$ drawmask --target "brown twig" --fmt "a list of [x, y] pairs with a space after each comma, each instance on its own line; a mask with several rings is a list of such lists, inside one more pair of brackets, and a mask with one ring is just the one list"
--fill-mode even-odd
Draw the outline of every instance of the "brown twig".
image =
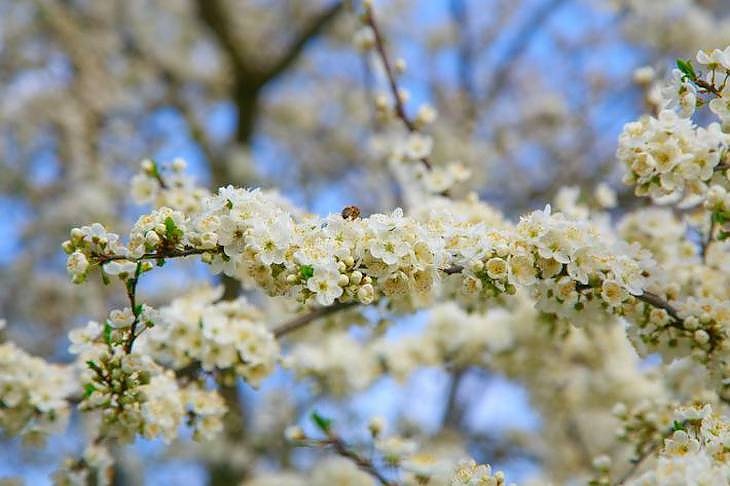
[[711, 217], [710, 227], [707, 234], [706, 238], [702, 241], [700, 251], [701, 258], [703, 263], [706, 263], [706, 259], [708, 250], [713, 240], [714, 234], [716, 227], [716, 221], [714, 217]]
[[666, 311], [672, 319], [674, 319], [678, 324], [683, 325], [684, 323], [683, 319], [678, 314], [676, 309], [668, 302], [659, 296], [651, 292], [645, 291], [640, 295], [635, 296], [635, 298], [648, 304], [654, 307], [662, 309]]
[[[382, 34], [378, 25], [371, 5], [365, 5], [364, 22], [371, 28], [373, 32], [376, 50], [383, 64], [392, 96], [394, 99], [396, 116], [401, 120], [410, 133], [418, 132], [416, 125], [409, 117], [407, 113], [399, 90], [394, 72], [386, 50]], [[424, 157], [419, 160], [429, 170], [431, 171], [432, 165], [428, 157]]]
[[177, 258], [208, 253], [214, 253], [218, 251], [215, 249], [201, 249], [188, 247], [181, 249], [174, 249], [167, 252], [163, 252], [147, 253], [137, 258], [132, 258], [122, 255], [96, 255], [95, 257], [97, 264], [103, 264], [111, 261], [122, 260], [128, 260], [134, 262], [139, 262], [145, 260], [156, 260], [170, 258]]
[[132, 352], [133, 344], [137, 337], [136, 330], [142, 310], [137, 308], [136, 299], [136, 290], [142, 266], [141, 262], [138, 262], [136, 266], [135, 272], [133, 277], [127, 281], [126, 285], [127, 289], [127, 294], [134, 317], [134, 319], [130, 328], [130, 333], [125, 346], [125, 351], [128, 355]]
[[336, 312], [359, 305], [359, 302], [352, 301], [344, 303], [340, 302], [327, 307], [323, 307], [316, 309], [309, 313], [297, 317], [280, 325], [273, 330], [273, 333], [275, 337], [279, 338], [289, 333], [299, 329], [307, 325], [313, 321], [327, 316]]
[[362, 470], [374, 477], [382, 486], [394, 486], [398, 483], [389, 480], [377, 469], [373, 461], [359, 454], [353, 450], [339, 437], [331, 433], [329, 433], [327, 438], [322, 440], [308, 440], [304, 443], [307, 445], [322, 447], [332, 447], [338, 455], [350, 460]]
[[627, 470], [615, 484], [615, 486], [620, 486], [627, 482], [634, 474], [638, 469], [643, 462], [654, 454], [659, 447], [662, 441], [657, 441], [652, 444], [650, 448], [645, 451], [636, 459], [632, 461], [631, 467]]
[[701, 88], [708, 92], [713, 94], [718, 97], [722, 96], [721, 92], [714, 84], [710, 83], [699, 77], [698, 77], [693, 80], [696, 85]]

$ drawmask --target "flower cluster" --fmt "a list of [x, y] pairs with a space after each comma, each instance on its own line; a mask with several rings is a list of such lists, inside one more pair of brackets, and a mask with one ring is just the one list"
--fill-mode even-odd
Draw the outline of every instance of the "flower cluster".
[[[706, 70], [705, 74], [697, 73], [691, 61], [677, 60], [678, 69], [673, 70], [671, 81], [662, 89], [662, 109], [657, 117], [644, 117], [640, 120], [626, 125], [619, 139], [618, 157], [629, 169], [624, 179], [627, 184], [634, 185], [636, 194], [640, 196], [650, 196], [659, 201], [676, 201], [682, 198], [685, 205], [695, 204], [705, 199], [710, 184], [727, 189], [728, 179], [725, 171], [728, 167], [728, 145], [730, 139], [726, 129], [730, 124], [730, 47], [723, 51], [715, 48], [712, 52], [698, 51], [697, 60]], [[706, 103], [721, 122], [698, 128], [689, 118], [695, 113], [695, 108]], [[705, 95], [711, 98], [708, 102]]]
[[354, 390], [361, 390], [368, 386], [381, 374], [382, 368], [373, 355], [365, 346], [346, 332], [329, 332], [316, 343], [310, 343], [306, 342], [295, 344], [282, 362], [285, 367], [293, 370], [299, 378], [309, 378], [316, 384], [318, 388], [336, 396], [344, 396]]
[[106, 486], [112, 484], [113, 476], [112, 466], [114, 465], [114, 461], [109, 450], [105, 446], [93, 444], [86, 447], [80, 458], [69, 458], [62, 462], [59, 468], [54, 472], [53, 477], [54, 484], [60, 486], [75, 486], [83, 484], [96, 484], [100, 486]]
[[132, 178], [131, 185], [131, 194], [134, 201], [140, 204], [154, 203], [156, 207], [167, 207], [187, 213], [193, 212], [199, 209], [200, 204], [203, 198], [210, 194], [207, 190], [196, 185], [193, 179], [185, 173], [187, 164], [183, 159], [177, 158], [169, 166], [169, 171], [163, 172], [158, 164], [151, 160], [147, 159], [141, 162], [141, 171]]
[[469, 460], [465, 460], [459, 463], [449, 483], [452, 486], [502, 486], [506, 484], [504, 474], [500, 471], [493, 474], [490, 465], [479, 465], [473, 459]]
[[186, 424], [192, 427], [196, 438], [210, 438], [222, 429], [221, 419], [226, 410], [218, 393], [202, 390], [195, 382], [181, 388], [174, 373], [155, 362], [150, 355], [129, 350], [124, 344], [129, 342], [123, 328], [115, 328], [111, 323], [115, 317], [114, 311], [104, 327], [92, 321], [85, 328], [72, 331], [70, 338], [72, 342], [70, 350], [79, 355], [79, 363], [84, 363], [81, 378], [84, 394], [79, 409], [86, 411], [100, 410], [101, 416], [99, 435], [105, 438], [116, 438], [125, 442], [131, 441], [138, 433], [148, 438], [161, 437], [168, 442], [176, 437], [182, 424]]
[[707, 71], [704, 79], [697, 79], [692, 70], [690, 70], [688, 77], [696, 84], [706, 91], [711, 92], [715, 97], [709, 101], [709, 108], [718, 118], [721, 122], [724, 128], [730, 127], [730, 83], [727, 82], [730, 77], [730, 45], [723, 50], [715, 49], [709, 53], [701, 50], [697, 53], [697, 59], [698, 63], [706, 67]]
[[697, 126], [690, 120], [679, 116], [674, 110], [662, 110], [656, 118], [647, 116], [638, 121], [627, 124], [620, 136], [617, 157], [628, 169], [623, 182], [635, 186], [635, 193], [639, 196], [649, 196], [660, 201], [667, 200], [676, 201], [684, 197], [683, 204], [696, 203], [703, 199], [709, 184], [726, 156], [730, 136], [722, 132], [720, 125], [715, 122], [706, 128]]
[[139, 267], [141, 260], [198, 254], [215, 269], [261, 287], [271, 295], [288, 295], [305, 304], [325, 306], [353, 301], [368, 304], [384, 296], [395, 306], [417, 307], [431, 303], [443, 277], [451, 275], [473, 302], [515, 292], [516, 286], [535, 286], [542, 310], [572, 318], [586, 306], [616, 309], [632, 295], [640, 295], [648, 283], [653, 263], [647, 254], [605, 236], [588, 222], [575, 221], [550, 211], [536, 211], [523, 218], [515, 228], [491, 227], [484, 220], [447, 219], [448, 212], [437, 211], [422, 219], [407, 217], [399, 210], [366, 218], [331, 215], [325, 218], [305, 217], [300, 221], [264, 193], [228, 187], [202, 202], [204, 210], [189, 217], [164, 207], [140, 218], [131, 233], [129, 246], [120, 245], [119, 238], [94, 225], [94, 236], [90, 227], [73, 230], [68, 246], [70, 261], [82, 253], [87, 261], [107, 261], [105, 267], [127, 279], [133, 268], [144, 272], [149, 266]]
[[65, 427], [69, 413], [69, 399], [77, 390], [71, 368], [50, 364], [39, 358], [30, 356], [11, 342], [0, 344], [0, 431], [11, 436], [19, 435], [31, 442], [36, 441], [51, 433], [58, 432]]
[[670, 209], [664, 208], [644, 208], [625, 214], [619, 223], [617, 229], [620, 236], [629, 243], [636, 243], [647, 249], [662, 267], [666, 271], [680, 271], [687, 268], [687, 262], [698, 262], [697, 253], [697, 246], [687, 239], [688, 226], [685, 222], [678, 219]]
[[278, 355], [278, 346], [272, 334], [264, 327], [261, 312], [241, 298], [230, 301], [221, 301], [222, 288], [203, 287], [196, 289], [172, 302], [159, 310], [158, 325], [141, 336], [137, 344], [140, 352], [153, 357], [157, 362], [176, 370], [195, 365], [207, 371], [215, 370], [227, 375], [227, 381], [232, 381], [237, 376], [243, 377], [249, 384], [256, 386], [273, 371]]
[[670, 415], [672, 420], [667, 432], [653, 439], [661, 444], [657, 461], [645, 472], [626, 483], [632, 485], [649, 485], [728, 484], [730, 476], [730, 458], [727, 445], [730, 441], [730, 424], [721, 416], [714, 413], [709, 405], [692, 404], [688, 406], [677, 407]]

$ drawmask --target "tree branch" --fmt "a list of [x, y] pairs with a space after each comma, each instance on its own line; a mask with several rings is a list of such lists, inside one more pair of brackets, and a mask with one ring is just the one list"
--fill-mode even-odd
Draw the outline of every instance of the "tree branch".
[[351, 460], [360, 468], [378, 480], [383, 486], [390, 486], [394, 484], [382, 475], [373, 464], [371, 460], [367, 459], [348, 448], [346, 444], [339, 437], [332, 437], [325, 442], [332, 446], [339, 455]]
[[307, 44], [311, 39], [321, 34], [326, 27], [335, 19], [342, 10], [344, 6], [343, 1], [337, 1], [314, 17], [310, 21], [295, 38], [282, 56], [260, 76], [263, 83], [267, 83], [277, 77], [294, 63], [299, 58]]
[[330, 315], [340, 311], [346, 309], [360, 305], [358, 302], [353, 301], [345, 303], [340, 302], [328, 307], [322, 307], [314, 310], [309, 313], [299, 316], [282, 324], [274, 329], [273, 333], [276, 338], [279, 338], [289, 333], [299, 329], [307, 325], [313, 321]]
[[464, 109], [469, 122], [473, 121], [476, 115], [477, 101], [477, 95], [473, 80], [474, 62], [474, 55], [472, 43], [469, 34], [469, 26], [468, 7], [465, 0], [451, 0], [450, 7], [452, 18], [458, 29], [459, 36], [457, 49], [458, 57], [458, 61], [457, 70], [461, 93], [463, 97]]
[[509, 74], [514, 64], [515, 59], [521, 57], [527, 49], [535, 35], [540, 31], [540, 27], [546, 23], [550, 17], [566, 0], [548, 0], [532, 11], [531, 15], [524, 23], [518, 31], [511, 43], [505, 48], [502, 60], [497, 63], [492, 70], [491, 85], [487, 91], [484, 100], [484, 110], [488, 109], [496, 100], [502, 89], [506, 86], [509, 79]]
[[383, 486], [395, 486], [397, 483], [390, 481], [377, 469], [373, 461], [359, 454], [353, 450], [339, 437], [328, 431], [326, 439], [319, 440], [317, 439], [309, 439], [302, 441], [303, 445], [319, 447], [332, 447], [338, 455], [350, 460], [361, 469], [373, 477]]
[[637, 299], [644, 302], [654, 307], [665, 310], [669, 315], [673, 319], [679, 324], [683, 325], [684, 323], [683, 319], [679, 317], [676, 309], [668, 302], [659, 296], [651, 292], [644, 291], [642, 295], [633, 296]]
[[[409, 117], [407, 113], [402, 99], [399, 90], [393, 69], [386, 50], [382, 34], [375, 19], [375, 15], [371, 6], [367, 4], [365, 8], [364, 20], [367, 25], [372, 29], [374, 36], [376, 50], [383, 64], [392, 96], [394, 100], [396, 116], [401, 120], [409, 132], [417, 132], [417, 128], [415, 124]], [[422, 164], [429, 170], [433, 167], [427, 156], [421, 159]]]
[[252, 75], [247, 61], [238, 45], [238, 41], [229, 26], [228, 17], [229, 12], [226, 11], [221, 0], [196, 0], [198, 10], [200, 17], [211, 30], [221, 46], [228, 56], [234, 66], [236, 78], [245, 77]]
[[616, 486], [620, 486], [626, 483], [636, 472], [644, 461], [653, 455], [657, 450], [660, 446], [663, 440], [663, 439], [655, 442], [645, 451], [636, 459], [632, 460], [632, 464], [630, 468], [619, 479], [615, 484]]

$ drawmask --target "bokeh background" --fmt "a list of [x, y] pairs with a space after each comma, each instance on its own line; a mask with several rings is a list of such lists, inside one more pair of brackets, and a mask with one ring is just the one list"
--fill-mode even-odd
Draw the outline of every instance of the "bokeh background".
[[[31, 352], [59, 362], [69, 361], [65, 332], [89, 319], [100, 319], [119, 298], [118, 293], [95, 282], [81, 289], [68, 282], [60, 245], [71, 227], [97, 220], [120, 232], [145, 209], [129, 201], [129, 182], [144, 157], [165, 163], [182, 156], [200, 184], [276, 187], [283, 195], [313, 212], [327, 215], [353, 203], [367, 214], [403, 204], [382, 148], [384, 130], [375, 114], [373, 98], [383, 91], [383, 75], [351, 41], [360, 24], [347, 1], [315, 0], [0, 0], [0, 316], [9, 322], [4, 334]], [[399, 84], [410, 93], [409, 110], [430, 102], [440, 115], [432, 129], [435, 162], [462, 161], [473, 175], [457, 192], [474, 191], [512, 217], [551, 201], [561, 186], [576, 186], [589, 193], [602, 180], [619, 192], [617, 214], [637, 203], [622, 186], [615, 158], [616, 138], [624, 123], [656, 108], [655, 80], [664, 76], [676, 57], [691, 57], [697, 49], [730, 45], [730, 1], [720, 0], [383, 0], [374, 3], [391, 55], [405, 59], [408, 67]], [[471, 455], [506, 470], [516, 481], [542, 467], [529, 451], [512, 449], [505, 436], [521, 431], [539, 431], [542, 424], [521, 384], [482, 370], [469, 370], [457, 380], [444, 370], [424, 369], [403, 383], [387, 378], [346, 400], [315, 392], [282, 370], [256, 391], [242, 385], [234, 392], [246, 418], [249, 437], [274, 435], [315, 406], [342, 421], [360, 422], [375, 414], [435, 433], [442, 428], [451, 394], [460, 413], [458, 427], [469, 433]], [[213, 467], [183, 444], [167, 449], [159, 443], [141, 440], [123, 455], [128, 484], [207, 484]], [[69, 434], [52, 440], [40, 452], [5, 439], [0, 445], [0, 477], [22, 477], [30, 484], [45, 484], [59, 458], [79, 451], [83, 429], [76, 420]], [[150, 302], [162, 303], [209, 274], [196, 265], [179, 263], [145, 282], [141, 290]], [[421, 314], [397, 321], [392, 336], [417, 332], [425, 317]]]

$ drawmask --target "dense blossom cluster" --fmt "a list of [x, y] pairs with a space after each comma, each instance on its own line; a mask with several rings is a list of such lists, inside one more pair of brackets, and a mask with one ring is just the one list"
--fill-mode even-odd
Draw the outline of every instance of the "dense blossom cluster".
[[[730, 73], [729, 48], [723, 51], [716, 49], [711, 52], [699, 51], [696, 60], [706, 70], [705, 74], [696, 72], [690, 61], [678, 61], [678, 69], [674, 69], [672, 82], [662, 89], [663, 106], [657, 118], [646, 116], [638, 121], [627, 124], [619, 139], [618, 157], [629, 169], [623, 180], [628, 184], [633, 185], [638, 196], [650, 196], [661, 201], [676, 201], [683, 198], [683, 204], [691, 205], [706, 199], [709, 187], [713, 188], [714, 200], [716, 204], [723, 199], [722, 192], [728, 185], [728, 148], [730, 137], [725, 130], [730, 120], [730, 87], [728, 80]], [[707, 128], [697, 127], [691, 119], [697, 105], [707, 103], [710, 109], [719, 119], [721, 123], [710, 123]], [[710, 97], [709, 101], [704, 100], [703, 95]]]
[[402, 211], [350, 219], [337, 215], [298, 221], [259, 191], [250, 191], [228, 187], [220, 190], [219, 194], [203, 201], [202, 213], [189, 217], [164, 207], [140, 218], [131, 233], [129, 246], [120, 246], [118, 236], [105, 232], [102, 227], [74, 229], [69, 245], [69, 264], [82, 255], [87, 261], [104, 262], [105, 270], [127, 277], [145, 256], [159, 258], [198, 253], [218, 271], [259, 285], [272, 295], [291, 295], [306, 304], [329, 305], [353, 301], [368, 304], [382, 296], [398, 304], [423, 305], [431, 302], [443, 277], [457, 274], [463, 293], [480, 302], [480, 297], [514, 293], [516, 285], [536, 287], [543, 310], [574, 318], [584, 306], [618, 308], [632, 295], [640, 295], [648, 284], [653, 264], [648, 253], [615, 240], [608, 240], [591, 224], [551, 213], [550, 208], [525, 216], [515, 228], [492, 228], [483, 222], [449, 217], [454, 212], [436, 211], [421, 221], [405, 216]]
[[[126, 283], [153, 267], [148, 261], [198, 254], [215, 271], [220, 271], [276, 295], [290, 296], [306, 306], [320, 307], [355, 302], [367, 304], [383, 299], [398, 312], [431, 304], [441, 297], [453, 296], [465, 309], [478, 309], [491, 299], [516, 293], [518, 287], [528, 288], [542, 314], [573, 324], [593, 322], [598, 314], [628, 316], [637, 343], [673, 356], [691, 355], [722, 378], [727, 375], [723, 359], [725, 310], [714, 301], [688, 299], [669, 311], [645, 292], [656, 288], [671, 300], [676, 293], [657, 270], [645, 245], [666, 262], [694, 254], [688, 248], [677, 254], [677, 243], [683, 239], [683, 227], [679, 224], [666, 244], [651, 236], [652, 227], [632, 224], [629, 216], [622, 225], [629, 245], [608, 234], [602, 222], [590, 223], [577, 214], [570, 217], [547, 210], [532, 212], [513, 226], [478, 201], [450, 202], [445, 200], [407, 216], [401, 211], [362, 218], [356, 213], [318, 217], [290, 213], [281, 201], [264, 193], [228, 187], [200, 200], [200, 211], [187, 214], [163, 207], [139, 219], [125, 247], [118, 236], [98, 227], [75, 229], [67, 246], [70, 269], [81, 256], [88, 263], [73, 278], [83, 281], [93, 264], [101, 264], [106, 275], [117, 275]], [[109, 320], [112, 336], [123, 336], [132, 321], [161, 323], [140, 335], [139, 350], [165, 365], [181, 371], [191, 365], [243, 377], [255, 384], [272, 370], [278, 351], [272, 336], [259, 322], [260, 314], [243, 300], [218, 303], [215, 291], [198, 291], [148, 318], [129, 309], [118, 311]], [[363, 388], [385, 371], [404, 377], [419, 366], [451, 362], [460, 367], [490, 362], [515, 343], [510, 334], [484, 342], [483, 335], [505, 327], [490, 317], [495, 327], [484, 327], [480, 318], [463, 317], [457, 330], [449, 324], [453, 309], [424, 333], [433, 339], [375, 343], [365, 356], [360, 343], [347, 333], [330, 333], [318, 345], [299, 344], [284, 361], [300, 375], [314, 377], [331, 392], [342, 393]], [[147, 364], [146, 372], [120, 363], [136, 354], [100, 361], [104, 367], [129, 369], [119, 385], [133, 412], [121, 428], [152, 436], [174, 436], [185, 402], [166, 403], [165, 408], [179, 411], [160, 424], [154, 415], [163, 397], [148, 399], [143, 390], [155, 379], [167, 400], [180, 396], [171, 373], [148, 374], [158, 364]], [[107, 408], [108, 424], [119, 423], [118, 408]], [[121, 397], [102, 389], [99, 395], [117, 402]], [[678, 336], [696, 345], [686, 349], [676, 344]]]
[[50, 364], [40, 358], [29, 355], [12, 343], [0, 343], [0, 431], [5, 434], [22, 436], [30, 442], [41, 440], [47, 435], [61, 431], [65, 428], [70, 410], [69, 398], [77, 392], [77, 386], [71, 369], [65, 366]]
[[643, 449], [642, 454], [653, 452], [655, 448], [659, 448], [657, 460], [647, 471], [625, 483], [636, 486], [641, 485], [727, 484], [730, 480], [730, 464], [727, 445], [730, 440], [730, 426], [724, 417], [713, 413], [711, 405], [698, 403], [685, 406], [663, 407], [653, 404], [645, 404], [641, 409], [627, 410], [619, 405], [616, 413], [625, 421], [623, 437], [639, 436], [638, 442]]
[[[473, 194], [460, 198], [451, 195], [471, 174], [463, 164], [432, 159], [435, 137], [425, 131], [437, 116], [431, 105], [422, 105], [411, 120], [405, 108], [408, 97], [395, 83], [406, 67], [400, 60], [390, 64], [370, 3], [364, 1], [360, 29], [353, 40], [383, 76], [391, 95], [375, 94], [376, 119], [388, 126], [374, 144], [402, 187], [406, 208], [363, 216], [356, 206], [322, 217], [299, 210], [274, 192], [225, 186], [212, 193], [195, 185], [179, 159], [166, 168], [147, 160], [131, 182], [133, 199], [152, 206], [123, 238], [99, 223], [72, 229], [63, 247], [71, 281], [81, 283], [98, 270], [105, 285], [119, 279], [130, 303], [69, 333], [75, 367], [51, 365], [9, 344], [0, 344], [0, 426], [5, 433], [34, 439], [64, 424], [73, 399], [91, 418], [94, 439], [79, 458], [66, 461], [54, 477], [59, 484], [111, 482], [113, 462], [108, 445], [132, 443], [137, 437], [173, 441], [186, 426], [197, 440], [211, 440], [225, 431], [228, 440], [261, 445], [257, 438], [285, 422], [276, 409], [252, 425], [229, 421], [240, 379], [255, 388], [281, 363], [327, 396], [341, 398], [365, 389], [387, 373], [401, 383], [423, 367], [444, 367], [452, 381], [450, 398], [459, 396], [459, 381], [473, 369], [487, 369], [524, 384], [534, 407], [549, 419], [525, 441], [514, 441], [524, 453], [537, 455], [558, 482], [590, 481], [591, 485], [730, 484], [730, 426], [722, 415], [730, 398], [730, 269], [726, 261], [730, 232], [730, 49], [698, 52], [697, 61], [705, 72], [698, 74], [690, 61], [679, 61], [668, 85], [661, 89], [658, 114], [625, 125], [617, 154], [637, 195], [694, 209], [682, 216], [669, 209], [645, 208], [623, 213], [615, 231], [608, 210], [617, 206], [617, 195], [605, 184], [598, 185], [588, 205], [577, 186], [557, 190], [556, 205], [527, 214], [514, 223]], [[368, 443], [351, 445], [333, 431], [332, 421], [312, 413], [318, 433], [309, 437], [298, 424], [286, 429], [287, 447], [311, 446], [332, 451], [340, 457], [320, 460], [306, 474], [289, 474], [289, 449], [279, 459], [283, 472], [250, 471], [248, 486], [315, 484], [505, 485], [505, 475], [465, 457], [463, 444], [436, 442], [420, 447], [421, 430], [385, 435], [383, 419], [372, 419]], [[228, 284], [242, 282], [249, 297], [232, 297], [221, 287], [200, 286], [157, 308], [138, 301], [137, 284], [147, 273], [171, 259], [197, 257]], [[426, 324], [410, 335], [388, 334], [389, 318], [428, 308]], [[705, 104], [720, 122], [698, 127], [691, 117]], [[324, 323], [280, 344], [276, 339], [327, 316]], [[459, 429], [461, 417], [453, 418], [449, 404], [441, 427]], [[271, 315], [298, 313], [294, 320], [274, 328]], [[658, 352], [662, 362], [641, 367], [642, 358]], [[276, 407], [295, 413], [283, 399]], [[358, 305], [378, 307], [360, 312]], [[374, 325], [370, 311], [381, 319]]]
[[260, 311], [241, 298], [229, 301], [221, 301], [222, 289], [206, 287], [193, 290], [187, 295], [174, 300], [170, 305], [159, 309], [158, 325], [140, 337], [138, 348], [141, 353], [151, 356], [158, 362], [173, 369], [180, 370], [190, 366], [199, 366], [206, 371], [216, 371], [228, 374], [228, 381], [233, 382], [238, 375], [255, 387], [273, 371], [278, 354], [278, 346], [273, 336], [263, 325], [263, 317]]
[[[639, 121], [627, 124], [619, 140], [618, 158], [626, 165], [628, 171], [624, 179], [626, 183], [636, 186], [636, 194], [640, 196], [650, 196], [656, 199], [669, 198], [677, 200], [683, 197], [687, 204], [703, 199], [719, 166], [724, 167], [730, 137], [722, 132], [719, 124], [713, 124], [706, 128], [695, 126], [690, 119], [683, 118], [673, 110], [663, 110], [657, 118], [646, 117]], [[718, 177], [727, 178], [722, 172]]]
[[[134, 318], [131, 312], [113, 311], [104, 326], [92, 321], [85, 327], [71, 332], [71, 351], [79, 355], [78, 359], [84, 393], [80, 408], [86, 411], [98, 410], [102, 414], [98, 432], [104, 437], [114, 437], [124, 441], [132, 441], [138, 433], [148, 438], [163, 437], [167, 442], [177, 437], [181, 426], [185, 424], [191, 426], [197, 438], [210, 438], [222, 429], [221, 417], [226, 410], [221, 398], [213, 391], [206, 391], [194, 382], [181, 387], [172, 370], [163, 368], [149, 355], [130, 350], [123, 345], [128, 342], [128, 325]], [[124, 320], [123, 327], [115, 327], [114, 321]]]

